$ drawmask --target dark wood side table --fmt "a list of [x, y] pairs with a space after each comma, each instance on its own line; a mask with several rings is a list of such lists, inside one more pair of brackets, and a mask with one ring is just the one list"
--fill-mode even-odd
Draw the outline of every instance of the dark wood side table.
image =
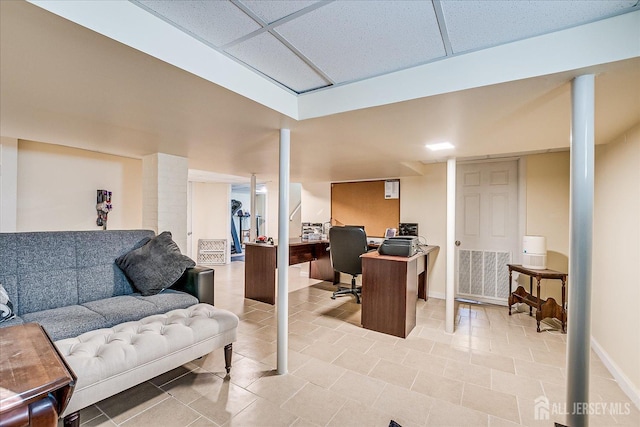
[[22, 325], [0, 328], [0, 427], [28, 426], [39, 427], [57, 426], [59, 416], [65, 409], [72, 394], [77, 378], [71, 369], [60, 355], [49, 337], [38, 323], [28, 323]]
[[[515, 264], [507, 264], [509, 271], [509, 315], [511, 315], [511, 306], [516, 303], [526, 303], [530, 308], [530, 317], [534, 306], [536, 309], [537, 332], [540, 332], [540, 323], [542, 319], [552, 317], [560, 320], [562, 327], [562, 332], [566, 334], [566, 288], [567, 274], [565, 273], [547, 269], [541, 270], [528, 268]], [[562, 285], [562, 301], [559, 306], [553, 297], [546, 300], [540, 298], [540, 283], [542, 279], [553, 279], [560, 280]], [[522, 286], [518, 286], [517, 290], [512, 293], [512, 270], [529, 276], [529, 293]], [[535, 278], [537, 283], [537, 289], [536, 296], [533, 296], [533, 278]]]

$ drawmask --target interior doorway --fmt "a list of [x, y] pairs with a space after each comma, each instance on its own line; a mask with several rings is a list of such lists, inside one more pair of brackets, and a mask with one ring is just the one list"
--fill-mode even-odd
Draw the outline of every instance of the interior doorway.
[[266, 214], [266, 200], [267, 190], [265, 184], [256, 184], [256, 201], [255, 212], [251, 212], [251, 191], [250, 184], [232, 184], [230, 194], [231, 201], [230, 205], [231, 225], [231, 255], [232, 261], [243, 260], [244, 252], [244, 246], [249, 240], [249, 230], [252, 226], [256, 228], [256, 237], [264, 233]]
[[519, 249], [519, 209], [518, 160], [466, 163], [458, 164], [456, 170], [456, 297], [478, 301], [506, 305], [508, 297], [508, 271], [507, 264], [514, 260]]

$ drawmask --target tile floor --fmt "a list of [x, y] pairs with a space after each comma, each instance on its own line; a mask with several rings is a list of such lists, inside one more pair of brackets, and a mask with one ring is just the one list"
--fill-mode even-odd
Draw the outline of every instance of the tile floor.
[[[457, 303], [456, 333], [444, 334], [444, 301], [435, 299], [418, 302], [417, 325], [406, 340], [360, 328], [360, 308], [350, 296], [331, 300], [332, 285], [308, 279], [305, 267], [290, 266], [288, 375], [276, 375], [276, 322], [274, 306], [243, 299], [244, 262], [215, 267], [216, 305], [234, 312], [240, 317], [238, 340], [234, 345], [233, 367], [230, 378], [225, 379], [223, 352], [219, 350], [83, 410], [80, 415], [83, 426], [147, 426], [151, 427], [246, 426], [388, 426], [391, 419], [403, 426], [552, 426], [554, 421], [564, 423], [566, 336], [552, 329], [537, 334], [535, 320], [523, 312], [508, 317], [506, 307]], [[601, 403], [592, 410], [604, 413], [589, 418], [591, 426], [640, 426], [640, 413], [621, 390], [597, 356], [591, 353], [591, 401]], [[535, 418], [536, 401], [541, 415], [548, 406], [549, 420], [541, 421]], [[602, 402], [610, 405], [604, 412]]]

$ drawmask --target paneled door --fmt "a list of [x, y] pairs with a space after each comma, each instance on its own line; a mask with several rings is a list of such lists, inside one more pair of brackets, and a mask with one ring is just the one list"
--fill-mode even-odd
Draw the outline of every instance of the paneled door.
[[508, 271], [507, 264], [511, 262], [519, 249], [518, 238], [518, 161], [507, 161], [457, 164], [456, 191], [456, 245], [457, 297], [506, 305], [508, 296]]

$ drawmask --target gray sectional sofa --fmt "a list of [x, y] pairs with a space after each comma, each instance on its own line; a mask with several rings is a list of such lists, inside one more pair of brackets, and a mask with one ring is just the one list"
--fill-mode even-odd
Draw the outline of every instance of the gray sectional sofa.
[[0, 323], [0, 327], [30, 322], [40, 323], [54, 341], [77, 336], [91, 330], [110, 327], [127, 321], [138, 320], [144, 317], [190, 306], [199, 302], [213, 304], [213, 287], [214, 271], [208, 268], [196, 267], [188, 269], [174, 286], [156, 295], [141, 296], [116, 264], [115, 259], [139, 246], [148, 239], [156, 236], [151, 230], [110, 230], [106, 231], [75, 231], [51, 232], [0, 233], [0, 282], [5, 288], [12, 303], [16, 318]]

